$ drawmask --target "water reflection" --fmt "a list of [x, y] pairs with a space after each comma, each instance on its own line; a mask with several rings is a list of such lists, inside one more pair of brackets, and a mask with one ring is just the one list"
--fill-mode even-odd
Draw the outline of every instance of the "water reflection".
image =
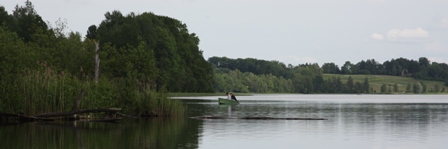
[[445, 125], [448, 117], [448, 96], [379, 96], [364, 96], [338, 95], [329, 100], [330, 95], [326, 95], [321, 99], [316, 96], [295, 96], [287, 95], [287, 99], [283, 96], [276, 98], [282, 100], [272, 100], [273, 96], [265, 100], [255, 100], [249, 98], [261, 98], [259, 97], [250, 97], [246, 100], [240, 96], [240, 105], [230, 108], [224, 109], [209, 101], [188, 99], [191, 115], [196, 116], [205, 115], [238, 117], [253, 116], [313, 118], [328, 118], [324, 121], [266, 121], [242, 120], [204, 120], [204, 124], [199, 126], [201, 134], [199, 148], [276, 148], [280, 146], [284, 148], [402, 148], [446, 148], [444, 139], [448, 137], [448, 129]]
[[[254, 96], [239, 96], [240, 105], [218, 105], [216, 97], [204, 97], [182, 100], [188, 108], [183, 118], [159, 118], [142, 120], [126, 119], [118, 123], [53, 123], [26, 123], [22, 124], [0, 125], [0, 132], [1, 148], [25, 148], [29, 149], [50, 148], [153, 148], [161, 149], [168, 148], [267, 148], [340, 148], [348, 149], [369, 148], [429, 148], [433, 149], [446, 148], [446, 138], [448, 138], [448, 128], [446, 124], [448, 120], [448, 96], [393, 96], [376, 96], [364, 95], [360, 96], [346, 95], [258, 95]], [[295, 118], [324, 118], [329, 119], [324, 121], [250, 120], [231, 119], [205, 120], [189, 119], [188, 117], [205, 115], [231, 117], [237, 117], [258, 116], [280, 118], [290, 117]]]
[[198, 137], [197, 126], [199, 121], [192, 122], [189, 124], [182, 118], [155, 118], [144, 120], [125, 120], [119, 123], [89, 123], [83, 122], [65, 123], [57, 122], [45, 123], [41, 122], [31, 123], [27, 123], [16, 125], [2, 125], [0, 128], [0, 138], [2, 141], [2, 148], [24, 148], [31, 149], [54, 148], [62, 148], [66, 149], [75, 148], [159, 148], [197, 148]]

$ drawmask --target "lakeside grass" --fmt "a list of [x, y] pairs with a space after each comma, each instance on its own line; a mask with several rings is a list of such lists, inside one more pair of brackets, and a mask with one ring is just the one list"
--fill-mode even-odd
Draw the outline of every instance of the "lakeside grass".
[[340, 77], [342, 82], [345, 84], [350, 76], [352, 77], [354, 82], [358, 82], [363, 83], [365, 78], [367, 77], [370, 85], [372, 88], [378, 92], [380, 92], [382, 84], [386, 84], [388, 88], [389, 87], [393, 88], [394, 84], [397, 84], [399, 93], [405, 92], [407, 87], [408, 83], [412, 85], [419, 82], [422, 83], [426, 84], [427, 88], [427, 93], [435, 94], [434, 93], [436, 92], [431, 92], [431, 90], [435, 90], [435, 86], [437, 85], [441, 88], [445, 88], [445, 93], [447, 93], [447, 88], [448, 87], [444, 86], [444, 82], [438, 81], [417, 80], [411, 77], [392, 76], [384, 75], [368, 75], [352, 74], [348, 75], [342, 74], [325, 74], [323, 75], [324, 79], [328, 79], [334, 77]]

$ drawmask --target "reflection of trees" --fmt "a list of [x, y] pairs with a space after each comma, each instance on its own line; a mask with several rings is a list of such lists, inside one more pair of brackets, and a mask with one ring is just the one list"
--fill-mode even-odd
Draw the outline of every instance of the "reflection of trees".
[[188, 148], [197, 148], [198, 142], [198, 124], [187, 124], [190, 123], [198, 123], [198, 121], [189, 121], [183, 118], [155, 118], [143, 120], [125, 120], [120, 123], [85, 123], [81, 122], [75, 123], [27, 123], [15, 125], [4, 126], [0, 127], [0, 138], [2, 141], [2, 147], [9, 148], [25, 148], [29, 149], [40, 148], [63, 148], [67, 149], [76, 148], [155, 148], [159, 149], [168, 148], [177, 148], [181, 147]]

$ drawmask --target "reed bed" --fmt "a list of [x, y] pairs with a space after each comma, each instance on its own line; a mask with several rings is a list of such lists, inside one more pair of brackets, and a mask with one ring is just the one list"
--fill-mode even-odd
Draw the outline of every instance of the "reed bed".
[[40, 69], [34, 70], [28, 70], [18, 75], [9, 75], [0, 77], [0, 111], [7, 113], [15, 113], [25, 115], [33, 115], [41, 113], [56, 112], [63, 112], [70, 111], [73, 105], [73, 101], [77, 98], [81, 90], [84, 89], [85, 93], [80, 105], [79, 109], [108, 108], [116, 107], [122, 109], [125, 114], [135, 115], [146, 111], [156, 115], [170, 116], [177, 115], [182, 115], [185, 109], [183, 105], [180, 101], [173, 100], [168, 98], [166, 93], [160, 93], [149, 90], [140, 90], [136, 84], [134, 79], [127, 78], [111, 79], [103, 78], [97, 83], [91, 80], [83, 78], [78, 78], [69, 74], [65, 74], [63, 71], [57, 72], [45, 66]]

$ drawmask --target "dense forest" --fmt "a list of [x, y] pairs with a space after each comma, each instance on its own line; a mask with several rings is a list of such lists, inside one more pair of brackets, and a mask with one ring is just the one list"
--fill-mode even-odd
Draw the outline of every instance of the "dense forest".
[[[31, 2], [27, 1], [24, 6], [17, 5], [12, 14], [8, 14], [4, 7], [0, 5], [0, 96], [0, 112], [21, 113], [28, 115], [39, 113], [61, 111], [69, 111], [74, 101], [82, 89], [86, 91], [80, 108], [96, 108], [121, 107], [125, 112], [132, 113], [146, 112], [161, 114], [172, 114], [171, 109], [183, 109], [176, 101], [166, 100], [166, 92], [213, 92], [213, 66], [204, 59], [198, 47], [199, 39], [194, 33], [189, 33], [186, 25], [175, 19], [150, 13], [135, 14], [131, 13], [125, 16], [118, 11], [109, 12], [105, 13], [105, 19], [97, 26], [93, 25], [86, 29], [87, 33], [85, 38], [81, 37], [80, 33], [66, 32], [66, 21], [57, 20], [54, 27], [44, 21], [34, 8]], [[100, 68], [95, 71], [96, 63]]]
[[323, 73], [342, 74], [363, 74], [382, 75], [403, 76], [407, 76], [412, 77], [416, 79], [426, 80], [443, 81], [448, 82], [448, 65], [444, 63], [430, 62], [426, 57], [421, 57], [418, 61], [414, 60], [409, 60], [405, 58], [392, 59], [381, 64], [373, 59], [363, 60], [355, 64], [348, 61], [342, 66], [340, 68], [333, 63], [326, 63], [322, 65]]
[[[373, 60], [361, 61], [357, 65], [353, 65], [349, 62], [340, 68], [333, 63], [326, 63], [321, 67], [317, 64], [305, 64], [294, 66], [290, 64], [286, 65], [277, 61], [268, 61], [251, 58], [241, 59], [243, 58], [233, 59], [225, 57], [212, 57], [207, 60], [215, 66], [215, 89], [218, 91], [253, 92], [269, 92], [274, 93], [278, 92], [291, 93], [386, 93], [385, 87], [375, 89], [370, 86], [368, 78], [363, 81], [355, 81], [350, 77], [346, 80], [337, 77], [333, 77], [326, 79], [322, 78], [324, 73], [345, 74], [364, 74], [389, 75], [411, 77], [422, 80], [447, 81], [448, 77], [448, 69], [447, 64], [431, 63], [424, 57], [420, 58], [418, 62], [402, 58], [395, 60], [387, 61], [382, 65]], [[425, 85], [419, 84], [408, 84], [409, 88], [405, 90], [409, 93], [423, 93], [427, 91]], [[443, 90], [438, 85], [435, 90], [438, 92]], [[448, 82], [444, 84], [448, 86]]]

